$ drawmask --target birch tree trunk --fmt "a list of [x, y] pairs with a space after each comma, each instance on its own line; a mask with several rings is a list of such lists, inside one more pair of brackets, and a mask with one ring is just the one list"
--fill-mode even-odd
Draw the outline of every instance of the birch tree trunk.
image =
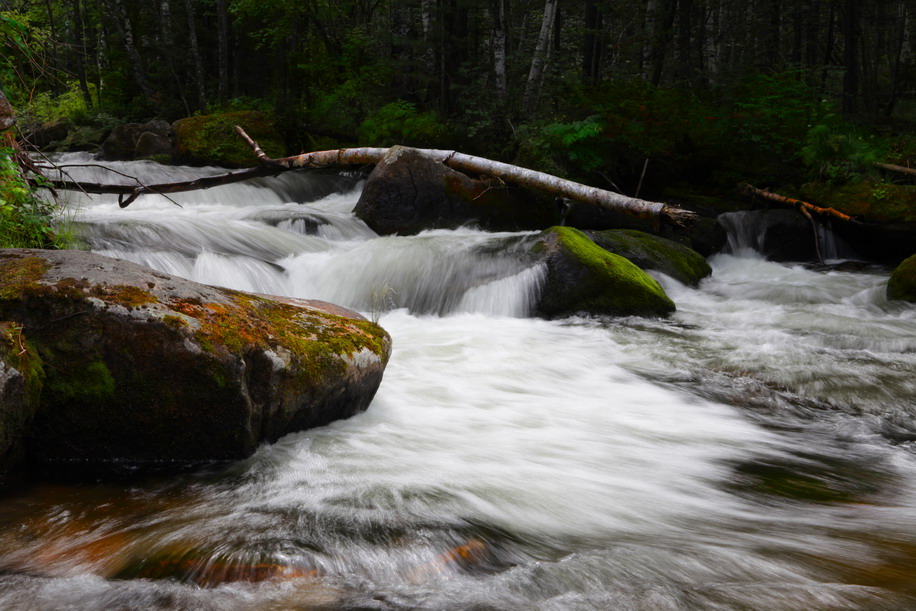
[[539, 96], [544, 73], [547, 63], [548, 51], [556, 17], [558, 0], [546, 0], [541, 28], [534, 51], [528, 78], [523, 96], [522, 109], [528, 115], [535, 110]]
[[139, 53], [135, 44], [132, 31], [132, 25], [129, 16], [120, 0], [107, 0], [107, 5], [113, 14], [116, 27], [122, 39], [123, 45], [132, 65], [134, 80], [144, 96], [151, 99], [153, 93], [147, 81], [141, 55]]
[[492, 8], [493, 20], [493, 62], [495, 83], [497, 95], [501, 101], [505, 101], [507, 96], [507, 74], [508, 34], [508, 0], [494, 0]]
[[226, 0], [217, 0], [218, 42], [218, 96], [221, 104], [224, 106], [228, 103], [229, 95], [229, 27], [228, 10]]

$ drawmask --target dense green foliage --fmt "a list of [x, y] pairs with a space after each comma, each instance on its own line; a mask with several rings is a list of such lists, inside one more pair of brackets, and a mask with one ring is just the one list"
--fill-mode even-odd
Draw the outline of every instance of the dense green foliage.
[[42, 199], [35, 193], [35, 189], [26, 182], [13, 156], [13, 149], [0, 149], [0, 248], [48, 248], [59, 247], [67, 243], [66, 236], [57, 230], [51, 221], [53, 206]]
[[353, 0], [147, 0], [0, 0], [0, 85], [20, 112], [20, 134], [29, 138], [40, 124], [63, 119], [72, 129], [62, 147], [76, 145], [75, 126], [99, 132], [121, 122], [179, 118], [239, 110], [270, 112], [290, 153], [341, 146], [402, 144], [456, 149], [546, 170], [630, 194], [657, 195], [668, 185], [686, 182], [727, 189], [742, 181], [769, 184], [799, 183], [817, 178], [838, 182], [868, 178], [875, 159], [907, 163], [916, 153], [909, 136], [916, 104], [916, 16], [907, 0], [828, 0], [757, 2], [746, 0], [653, 0], [619, 3], [590, 0]]

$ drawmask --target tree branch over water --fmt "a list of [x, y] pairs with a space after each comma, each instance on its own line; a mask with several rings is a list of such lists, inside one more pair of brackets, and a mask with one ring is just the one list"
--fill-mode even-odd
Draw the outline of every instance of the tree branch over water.
[[[697, 216], [694, 212], [660, 203], [635, 198], [593, 187], [534, 170], [450, 150], [420, 149], [422, 153], [457, 171], [492, 176], [509, 183], [647, 219], [683, 227], [694, 222]], [[119, 205], [124, 208], [144, 194], [162, 194], [189, 191], [230, 184], [259, 177], [273, 176], [285, 171], [334, 167], [344, 165], [378, 164], [388, 152], [389, 148], [361, 147], [312, 152], [284, 158], [271, 158], [237, 125], [235, 130], [252, 148], [260, 163], [258, 167], [214, 176], [204, 177], [188, 181], [155, 184], [122, 185], [78, 182], [67, 180], [48, 180], [38, 186], [81, 190], [87, 193], [119, 194]]]

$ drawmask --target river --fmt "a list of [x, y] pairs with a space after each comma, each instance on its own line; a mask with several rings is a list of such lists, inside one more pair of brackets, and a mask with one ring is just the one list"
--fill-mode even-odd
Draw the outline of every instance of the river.
[[[91, 249], [213, 285], [333, 301], [374, 317], [393, 337], [394, 351], [379, 392], [365, 414], [321, 428], [289, 435], [244, 461], [183, 474], [117, 482], [41, 482], [0, 498], [0, 609], [652, 609], [916, 609], [916, 308], [885, 301], [886, 271], [860, 266], [807, 266], [773, 263], [743, 248], [710, 258], [714, 273], [695, 289], [658, 276], [679, 309], [669, 319], [581, 318], [547, 321], [527, 316], [544, 271], [521, 266], [492, 246], [513, 236], [472, 230], [434, 231], [411, 237], [378, 237], [351, 214], [361, 188], [357, 176], [290, 175], [165, 198], [146, 195], [122, 211], [113, 197], [70, 195], [61, 220], [86, 237]], [[111, 165], [152, 183], [218, 171], [161, 167], [142, 162]], [[81, 168], [78, 177], [99, 179], [101, 168]]]

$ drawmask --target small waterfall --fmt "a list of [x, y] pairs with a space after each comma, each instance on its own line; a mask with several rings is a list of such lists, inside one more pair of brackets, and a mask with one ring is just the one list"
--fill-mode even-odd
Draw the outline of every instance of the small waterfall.
[[[64, 214], [91, 250], [109, 256], [125, 259], [193, 280], [241, 290], [326, 300], [374, 315], [402, 307], [415, 314], [445, 315], [466, 312], [518, 317], [530, 315], [543, 282], [545, 270], [513, 255], [520, 240], [519, 234], [493, 234], [470, 230], [427, 232], [417, 236], [380, 237], [351, 213], [359, 194], [357, 177], [287, 172], [278, 180], [266, 179], [170, 196], [144, 196], [123, 210], [114, 197], [69, 192], [69, 210]], [[127, 181], [121, 174], [135, 176], [145, 184], [165, 183], [224, 172], [214, 168], [165, 167], [146, 162], [87, 165], [86, 155], [65, 155], [57, 162], [78, 165], [67, 171], [76, 179], [94, 182]]]
[[768, 209], [724, 213], [717, 218], [727, 233], [727, 253], [743, 257], [763, 257], [777, 261], [817, 261], [823, 263], [830, 263], [858, 258], [857, 253], [840, 237], [832, 229], [829, 221], [810, 220], [792, 210]]

